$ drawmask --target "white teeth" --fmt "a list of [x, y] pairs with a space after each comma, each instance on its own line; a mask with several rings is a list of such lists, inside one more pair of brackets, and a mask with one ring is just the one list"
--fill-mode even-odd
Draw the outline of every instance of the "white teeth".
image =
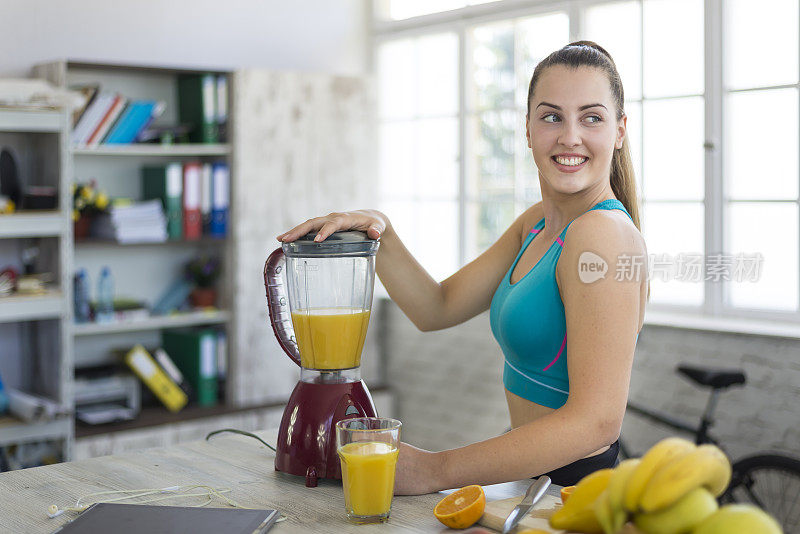
[[576, 166], [581, 164], [589, 158], [583, 157], [568, 157], [556, 156], [555, 160], [560, 164], [568, 166]]

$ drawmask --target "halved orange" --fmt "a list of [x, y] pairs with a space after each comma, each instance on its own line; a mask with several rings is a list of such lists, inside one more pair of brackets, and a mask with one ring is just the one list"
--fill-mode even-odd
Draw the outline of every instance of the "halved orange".
[[576, 486], [573, 485], [571, 486], [567, 486], [562, 488], [560, 492], [562, 503], [562, 504], [566, 503], [567, 500], [571, 495]]
[[469, 527], [476, 523], [482, 516], [485, 508], [485, 495], [480, 485], [471, 485], [462, 488], [446, 496], [438, 502], [433, 511], [435, 516], [441, 523], [450, 528], [457, 529], [464, 529]]

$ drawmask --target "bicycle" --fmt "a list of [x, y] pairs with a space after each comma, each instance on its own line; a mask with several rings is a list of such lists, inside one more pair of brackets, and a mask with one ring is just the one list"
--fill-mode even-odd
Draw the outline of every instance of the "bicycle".
[[[778, 520], [787, 534], [800, 532], [800, 460], [783, 454], [762, 454], [758, 453], [732, 462], [732, 478], [728, 488], [720, 498], [721, 503], [750, 502], [762, 508]], [[693, 435], [696, 444], [710, 443], [722, 448], [719, 442], [708, 432], [714, 423], [713, 413], [717, 405], [719, 394], [730, 387], [744, 385], [747, 379], [743, 371], [697, 367], [686, 365], [678, 365], [676, 371], [699, 386], [710, 388], [711, 392], [699, 424], [695, 426], [680, 419], [628, 402], [628, 411], [653, 422]], [[633, 457], [629, 448], [620, 437], [620, 459]]]

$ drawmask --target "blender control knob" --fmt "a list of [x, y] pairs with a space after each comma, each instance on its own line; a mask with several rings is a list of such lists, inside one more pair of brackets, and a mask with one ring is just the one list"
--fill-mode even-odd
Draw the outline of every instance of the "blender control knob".
[[285, 306], [286, 302], [286, 299], [284, 297], [280, 297], [279, 301], [278, 302], [280, 306]]

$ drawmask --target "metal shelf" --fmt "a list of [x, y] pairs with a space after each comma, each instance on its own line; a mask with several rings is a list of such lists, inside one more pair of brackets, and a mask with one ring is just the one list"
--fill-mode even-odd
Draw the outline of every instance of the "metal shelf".
[[227, 237], [215, 238], [206, 236], [201, 239], [195, 240], [171, 240], [152, 242], [122, 243], [114, 240], [94, 238], [87, 238], [73, 241], [76, 249], [96, 247], [158, 247], [167, 246], [171, 247], [178, 246], [223, 246], [227, 241]]
[[9, 132], [60, 133], [62, 125], [63, 112], [58, 110], [50, 110], [0, 107], [0, 131]]
[[11, 322], [57, 318], [63, 315], [65, 311], [65, 306], [63, 296], [60, 290], [51, 290], [42, 295], [28, 296], [13, 295], [5, 297], [0, 297], [0, 322]]
[[177, 144], [171, 145], [149, 144], [142, 144], [114, 145], [102, 145], [92, 148], [72, 148], [72, 155], [77, 156], [153, 156], [176, 157], [183, 156], [190, 157], [213, 156], [228, 156], [231, 152], [230, 144]]
[[201, 311], [165, 316], [157, 316], [141, 320], [107, 323], [94, 323], [74, 324], [73, 331], [74, 336], [84, 336], [114, 334], [128, 332], [143, 331], [204, 325], [222, 324], [228, 321], [230, 317], [230, 312], [222, 310], [214, 311]]
[[70, 437], [71, 431], [71, 419], [63, 417], [52, 421], [27, 423], [23, 421], [10, 417], [0, 417], [0, 446], [4, 446], [13, 444], [36, 441], [59, 439], [66, 439]]
[[0, 238], [16, 238], [56, 236], [61, 235], [65, 227], [63, 223], [61, 212], [54, 210], [47, 210], [45, 211], [19, 212], [12, 214], [0, 215]]

